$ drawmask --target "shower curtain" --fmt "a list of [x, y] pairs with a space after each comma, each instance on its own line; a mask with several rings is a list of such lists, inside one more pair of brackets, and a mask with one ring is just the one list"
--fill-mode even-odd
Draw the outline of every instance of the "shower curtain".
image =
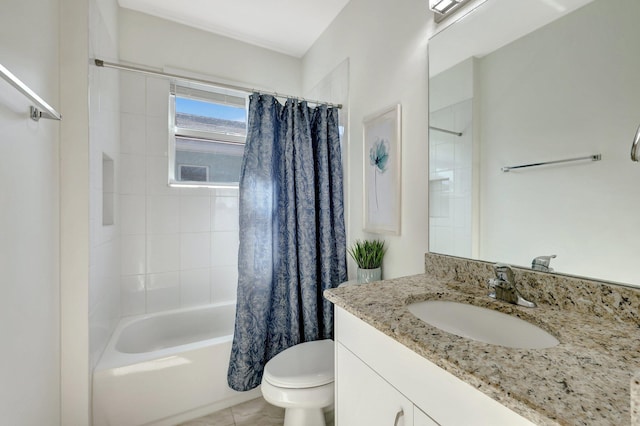
[[283, 106], [273, 96], [254, 94], [250, 96], [247, 138], [240, 179], [240, 241], [238, 261], [239, 271], [235, 330], [227, 382], [234, 390], [245, 391], [259, 386], [266, 362], [284, 349], [299, 343], [333, 337], [333, 306], [321, 296], [324, 290], [336, 286], [347, 279], [346, 248], [343, 202], [343, 181], [338, 123], [338, 109], [325, 106], [309, 108], [306, 102], [289, 99]]

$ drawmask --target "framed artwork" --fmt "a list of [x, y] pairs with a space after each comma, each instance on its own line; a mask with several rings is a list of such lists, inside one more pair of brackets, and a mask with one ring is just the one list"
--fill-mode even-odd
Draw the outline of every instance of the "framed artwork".
[[364, 148], [363, 154], [364, 160], [364, 230], [368, 232], [399, 235], [401, 227], [401, 105], [397, 104], [364, 118], [363, 122]]

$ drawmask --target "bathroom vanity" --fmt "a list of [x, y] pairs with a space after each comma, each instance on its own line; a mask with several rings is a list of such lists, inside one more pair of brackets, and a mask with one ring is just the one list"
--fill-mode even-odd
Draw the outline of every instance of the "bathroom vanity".
[[[522, 292], [538, 304], [537, 308], [525, 308], [487, 298], [486, 279], [492, 276], [492, 264], [434, 254], [426, 254], [425, 274], [356, 286], [348, 286], [326, 291], [324, 296], [336, 305], [336, 425], [440, 425], [479, 424], [493, 425], [560, 424], [617, 425], [632, 424], [631, 385], [633, 376], [640, 371], [640, 291], [593, 281], [518, 269], [515, 273]], [[561, 343], [545, 349], [519, 349], [484, 343], [445, 332], [420, 320], [407, 309], [408, 304], [426, 300], [447, 300], [493, 309], [525, 320], [554, 335]]]
[[[336, 425], [515, 425], [640, 425], [640, 290], [636, 259], [640, 241], [630, 229], [640, 198], [632, 196], [640, 169], [629, 158], [629, 147], [638, 126], [639, 98], [637, 41], [639, 33], [640, 2], [621, 0], [479, 0], [470, 2], [456, 15], [435, 26], [429, 38], [429, 251], [448, 255], [426, 254], [425, 274], [357, 286], [347, 286], [325, 292], [325, 297], [336, 305]], [[558, 345], [536, 349], [484, 343], [447, 332], [420, 319], [407, 306], [424, 301], [456, 302], [501, 312], [524, 320], [557, 338]], [[490, 260], [525, 265], [532, 264], [562, 273], [596, 277], [592, 280], [513, 267], [514, 279], [525, 301], [535, 302], [536, 308], [517, 306], [489, 298], [488, 292], [499, 298], [505, 288], [487, 289], [487, 279], [497, 278]], [[600, 280], [635, 283], [634, 289]], [[494, 327], [507, 334], [507, 321]]]
[[336, 421], [338, 425], [417, 425], [421, 426], [444, 424], [531, 425], [534, 424], [409, 349], [341, 308], [336, 308], [336, 362], [337, 370], [336, 391]]

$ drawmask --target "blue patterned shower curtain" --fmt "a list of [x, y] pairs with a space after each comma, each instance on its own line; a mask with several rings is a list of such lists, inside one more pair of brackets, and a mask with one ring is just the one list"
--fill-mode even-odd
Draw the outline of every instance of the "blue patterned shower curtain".
[[239, 272], [235, 330], [228, 376], [229, 387], [244, 392], [259, 385], [266, 362], [283, 350], [298, 343], [333, 337], [333, 306], [321, 296], [324, 290], [336, 286], [347, 279], [346, 258], [346, 243], [343, 202], [343, 180], [337, 109], [324, 106], [309, 108], [307, 103], [289, 99], [283, 106], [273, 96], [254, 94], [250, 98], [247, 139], [240, 180], [240, 243], [238, 264]]

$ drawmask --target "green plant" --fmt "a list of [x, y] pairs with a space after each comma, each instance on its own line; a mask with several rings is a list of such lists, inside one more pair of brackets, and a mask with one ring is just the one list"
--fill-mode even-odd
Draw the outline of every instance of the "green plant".
[[347, 251], [355, 261], [360, 269], [373, 269], [381, 267], [384, 255], [386, 251], [384, 241], [378, 240], [363, 240], [365, 241], [356, 240], [355, 242]]

